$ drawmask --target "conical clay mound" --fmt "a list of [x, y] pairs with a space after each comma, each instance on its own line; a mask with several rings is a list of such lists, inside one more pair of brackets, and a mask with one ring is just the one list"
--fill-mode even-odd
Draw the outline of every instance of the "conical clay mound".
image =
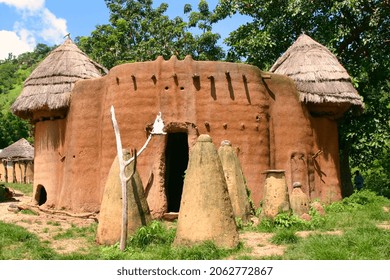
[[[121, 184], [119, 176], [119, 165], [118, 158], [116, 157], [111, 167], [106, 183], [102, 202], [99, 217], [99, 222], [97, 232], [96, 241], [100, 244], [112, 245], [120, 241], [122, 220], [122, 193]], [[141, 179], [137, 170], [131, 180], [127, 183], [128, 209], [128, 231], [129, 235], [134, 233], [139, 228], [148, 224], [151, 220], [150, 212], [148, 207]], [[134, 161], [126, 169], [126, 176], [130, 176]], [[124, 159], [126, 160], [130, 158], [129, 152], [125, 150]]]
[[239, 240], [232, 207], [222, 166], [216, 149], [209, 135], [200, 135], [196, 143], [191, 152], [185, 178], [178, 220], [176, 237], [174, 243], [176, 245], [190, 245], [202, 242], [208, 240], [214, 241], [217, 246], [232, 248], [237, 246]]
[[221, 160], [230, 198], [232, 205], [234, 214], [236, 218], [240, 218], [244, 223], [248, 223], [250, 220], [250, 207], [249, 200], [246, 189], [245, 181], [239, 160], [238, 159], [234, 150], [229, 141], [225, 140], [221, 144], [220, 148], [218, 149], [218, 153]]

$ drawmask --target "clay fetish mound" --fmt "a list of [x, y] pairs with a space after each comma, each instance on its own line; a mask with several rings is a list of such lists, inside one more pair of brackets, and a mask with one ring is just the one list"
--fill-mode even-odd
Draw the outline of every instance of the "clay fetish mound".
[[309, 200], [307, 196], [302, 190], [301, 188], [302, 184], [299, 182], [294, 182], [293, 185], [293, 189], [290, 196], [290, 205], [293, 212], [294, 213], [299, 216], [309, 213], [310, 208], [310, 204]]
[[263, 207], [261, 215], [263, 217], [271, 218], [275, 218], [277, 214], [290, 211], [289, 197], [288, 190], [285, 177], [285, 170], [269, 170], [264, 173], [266, 173], [265, 188], [264, 186], [265, 193]]
[[[102, 202], [99, 217], [99, 222], [97, 232], [96, 241], [100, 244], [111, 245], [119, 242], [121, 234], [122, 214], [122, 196], [121, 183], [119, 177], [119, 165], [118, 158], [116, 157], [111, 167], [106, 183]], [[129, 235], [133, 234], [140, 227], [147, 225], [151, 220], [150, 212], [147, 204], [141, 179], [137, 171], [136, 171], [132, 179], [127, 183], [128, 193], [128, 231]], [[132, 168], [133, 162], [126, 169], [126, 176], [130, 176]], [[125, 160], [129, 159], [131, 155], [127, 152], [124, 156]]]
[[200, 243], [207, 240], [211, 240], [218, 246], [232, 248], [237, 246], [239, 240], [232, 207], [222, 166], [219, 156], [210, 136], [206, 135], [200, 135], [190, 154], [188, 166], [185, 177], [178, 221], [176, 237], [174, 243], [176, 245], [190, 245]]
[[218, 149], [218, 153], [221, 160], [230, 198], [232, 205], [234, 214], [236, 218], [240, 218], [244, 223], [250, 222], [250, 206], [246, 189], [245, 181], [239, 160], [234, 150], [229, 141], [225, 140], [221, 144], [220, 148]]

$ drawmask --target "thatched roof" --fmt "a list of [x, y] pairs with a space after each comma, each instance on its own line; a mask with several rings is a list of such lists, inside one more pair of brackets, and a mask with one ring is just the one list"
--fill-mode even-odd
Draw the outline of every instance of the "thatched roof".
[[32, 161], [34, 158], [34, 149], [26, 139], [23, 138], [5, 148], [0, 152], [0, 159], [15, 160], [27, 160]]
[[364, 105], [361, 98], [351, 83], [351, 79], [345, 68], [341, 65], [336, 57], [325, 47], [303, 33], [275, 63], [270, 70], [272, 72], [289, 76], [296, 82], [301, 101], [307, 103], [324, 103], [341, 105], [339, 103], [354, 105], [363, 109]]
[[33, 112], [39, 110], [54, 110], [67, 109], [69, 105], [71, 91], [76, 81], [83, 79], [99, 77], [108, 71], [102, 66], [93, 61], [74, 44], [69, 37], [63, 44], [55, 49], [42, 61], [25, 81], [23, 90], [10, 109], [14, 112], [13, 113], [23, 118], [31, 118]]

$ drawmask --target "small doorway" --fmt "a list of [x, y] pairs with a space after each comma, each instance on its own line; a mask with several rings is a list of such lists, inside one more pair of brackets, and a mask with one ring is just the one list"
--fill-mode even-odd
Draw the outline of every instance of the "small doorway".
[[36, 190], [35, 197], [35, 202], [40, 206], [47, 202], [47, 193], [43, 185], [38, 185]]
[[179, 212], [181, 199], [183, 188], [185, 172], [187, 168], [189, 156], [188, 135], [184, 132], [179, 132], [175, 133], [168, 133], [167, 138], [167, 143], [165, 151], [165, 162], [166, 166], [165, 175], [165, 189], [167, 198], [168, 206], [168, 212]]

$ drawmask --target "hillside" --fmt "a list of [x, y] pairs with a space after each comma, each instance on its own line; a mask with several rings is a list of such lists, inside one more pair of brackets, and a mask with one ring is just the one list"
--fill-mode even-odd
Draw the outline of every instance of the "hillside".
[[17, 57], [10, 55], [6, 60], [0, 60], [0, 149], [6, 147], [21, 138], [25, 138], [32, 142], [31, 127], [28, 122], [20, 119], [11, 113], [10, 108], [14, 101], [20, 93], [22, 89], [25, 80], [39, 63], [52, 49], [52, 48], [42, 44], [38, 44], [34, 51], [32, 52], [22, 54]]

